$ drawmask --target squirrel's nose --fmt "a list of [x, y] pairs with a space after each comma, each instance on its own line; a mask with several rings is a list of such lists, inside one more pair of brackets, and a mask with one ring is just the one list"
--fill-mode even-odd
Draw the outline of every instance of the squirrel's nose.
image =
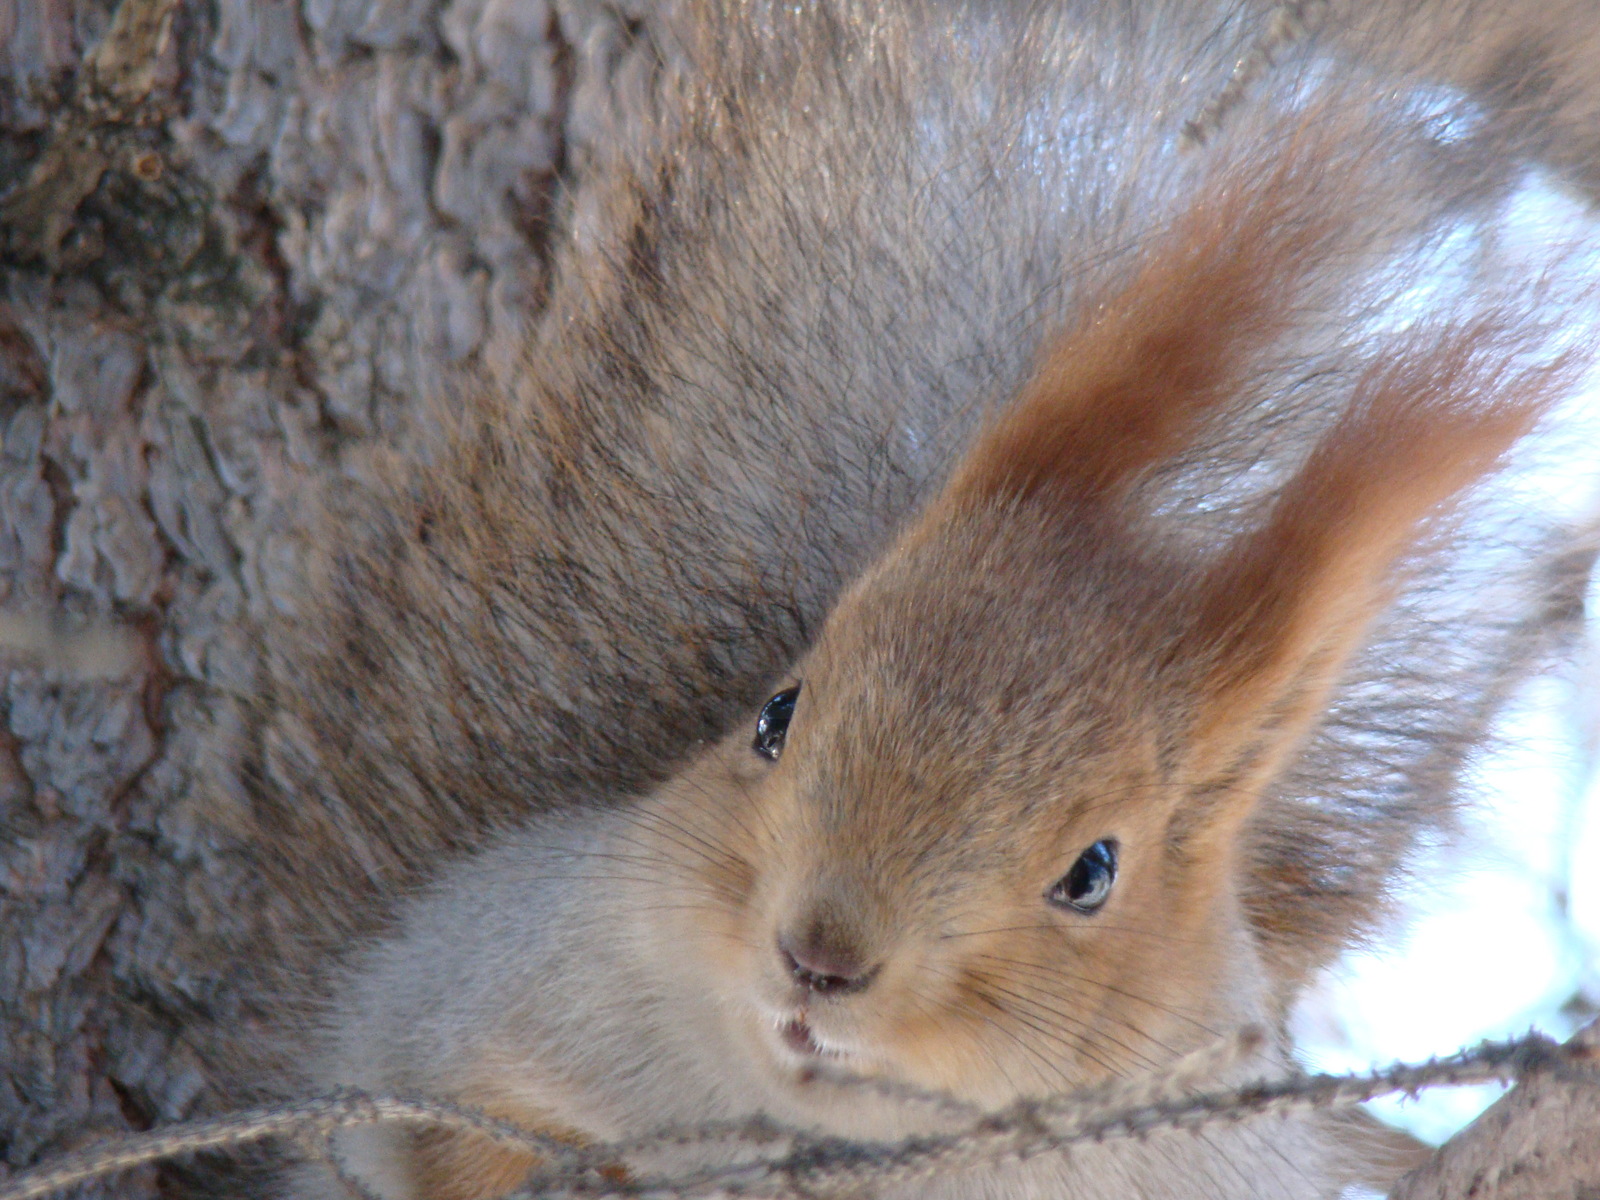
[[781, 934], [778, 939], [779, 957], [784, 967], [799, 985], [819, 995], [842, 995], [864, 991], [877, 975], [881, 964], [866, 965], [863, 955], [854, 947], [834, 940], [822, 938], [793, 938]]

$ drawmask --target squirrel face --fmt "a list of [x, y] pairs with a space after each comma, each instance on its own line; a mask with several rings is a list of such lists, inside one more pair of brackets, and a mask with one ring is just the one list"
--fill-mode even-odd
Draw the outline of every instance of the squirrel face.
[[1190, 718], [1180, 671], [1161, 666], [1165, 621], [1129, 619], [1171, 607], [1178, 583], [1155, 562], [1135, 563], [1069, 525], [1053, 529], [1006, 505], [991, 505], [948, 523], [938, 539], [913, 540], [861, 581], [837, 608], [790, 688], [764, 713], [755, 747], [744, 729], [729, 740], [741, 784], [716, 790], [728, 807], [707, 822], [703, 792], [672, 820], [722, 848], [720, 856], [696, 857], [695, 892], [722, 896], [714, 991], [735, 1021], [748, 1025], [755, 1055], [792, 1080], [819, 1062], [992, 1104], [1146, 1070], [1259, 1013], [1258, 975], [1236, 898], [1230, 841], [1191, 819], [1196, 800], [1186, 790], [1181, 731]]
[[1249, 526], [1204, 546], [1180, 546], [1152, 514], [1144, 480], [1191, 449], [1215, 415], [1227, 412], [1258, 355], [1286, 331], [1320, 264], [1348, 231], [1325, 197], [1338, 147], [1306, 136], [1263, 176], [1202, 195], [1117, 296], [1051, 349], [1032, 382], [959, 464], [943, 494], [837, 605], [796, 677], [751, 730], [733, 736], [706, 768], [670, 785], [647, 820], [690, 873], [679, 892], [697, 912], [680, 944], [699, 947], [695, 981], [749, 1042], [752, 1060], [794, 1085], [819, 1062], [992, 1104], [1155, 1068], [1203, 1041], [1269, 1015], [1277, 1000], [1244, 906], [1255, 801], [1287, 767], [1431, 517], [1493, 466], [1574, 377], [1575, 355], [1547, 355], [1513, 306], [1455, 326], [1413, 330], [1373, 355], [1347, 403]]

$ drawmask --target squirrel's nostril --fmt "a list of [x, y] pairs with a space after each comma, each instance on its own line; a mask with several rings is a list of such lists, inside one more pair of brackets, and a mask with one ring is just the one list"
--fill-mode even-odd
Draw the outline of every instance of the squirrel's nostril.
[[865, 990], [877, 975], [880, 966], [863, 964], [861, 955], [850, 948], [796, 940], [780, 935], [778, 942], [779, 957], [785, 969], [798, 984], [817, 995], [848, 994]]

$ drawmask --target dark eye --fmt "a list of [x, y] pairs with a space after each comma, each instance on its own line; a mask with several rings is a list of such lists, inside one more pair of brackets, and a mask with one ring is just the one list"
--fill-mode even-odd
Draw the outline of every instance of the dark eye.
[[1108, 897], [1116, 876], [1117, 860], [1117, 841], [1108, 839], [1095, 842], [1081, 854], [1067, 874], [1051, 888], [1046, 897], [1050, 903], [1084, 913], [1091, 913], [1100, 908]]
[[778, 759], [782, 751], [787, 730], [791, 720], [801, 685], [797, 684], [776, 694], [765, 703], [758, 717], [753, 748], [760, 755], [774, 761]]

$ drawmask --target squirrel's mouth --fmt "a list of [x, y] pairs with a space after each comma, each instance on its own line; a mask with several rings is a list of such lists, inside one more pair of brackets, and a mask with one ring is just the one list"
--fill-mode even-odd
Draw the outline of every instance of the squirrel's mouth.
[[842, 1052], [826, 1045], [819, 1040], [805, 1018], [806, 1014], [802, 1011], [786, 1019], [779, 1020], [777, 1024], [778, 1039], [783, 1046], [791, 1052], [803, 1058], [814, 1059], [836, 1059], [842, 1057]]

